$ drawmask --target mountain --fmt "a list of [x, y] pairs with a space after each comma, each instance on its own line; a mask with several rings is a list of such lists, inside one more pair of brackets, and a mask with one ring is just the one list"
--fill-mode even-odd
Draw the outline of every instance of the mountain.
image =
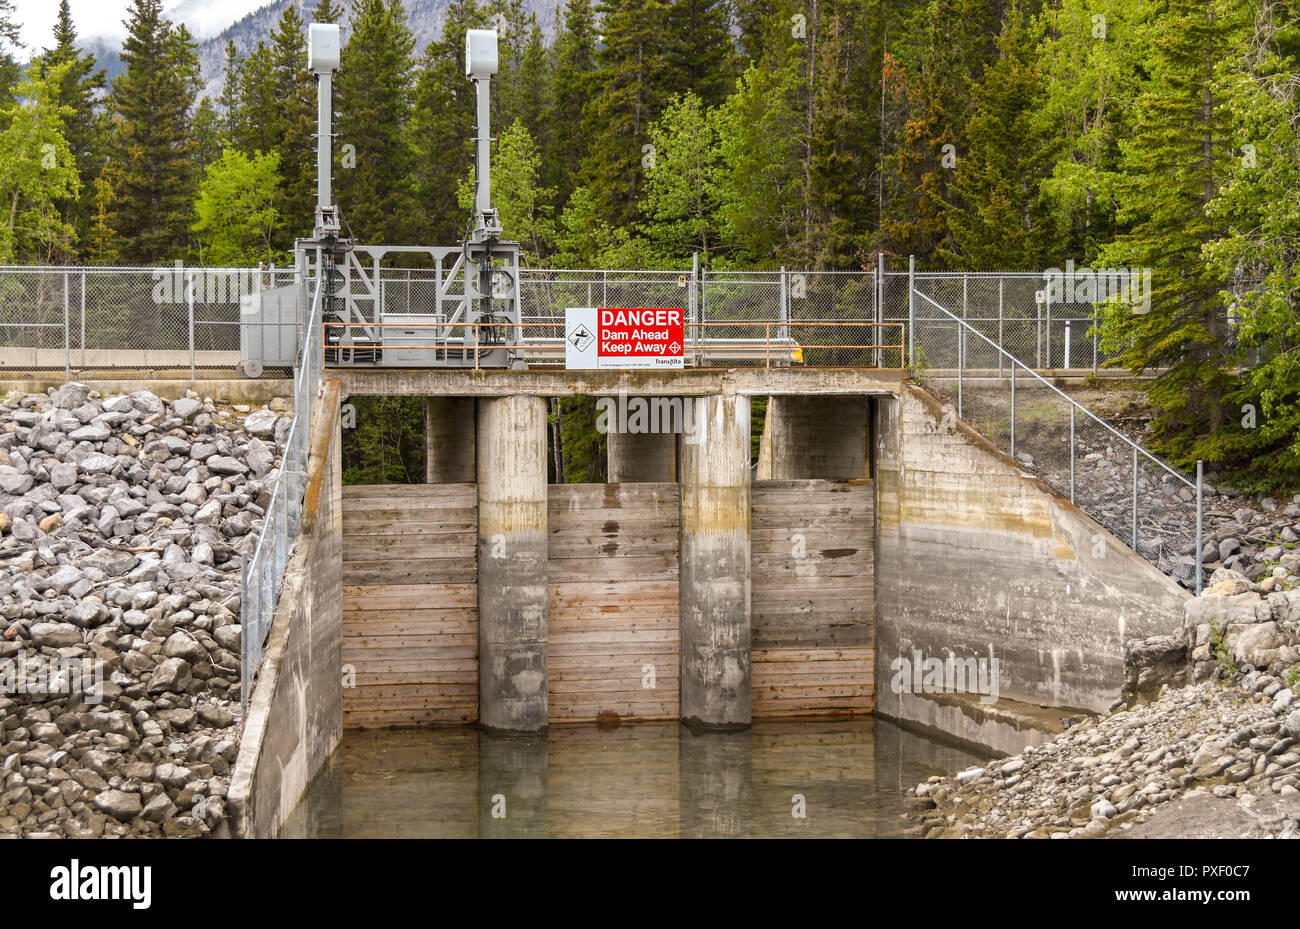
[[[201, 71], [205, 86], [204, 95], [215, 97], [220, 93], [224, 67], [226, 42], [233, 39], [240, 57], [246, 57], [260, 40], [268, 41], [284, 10], [291, 5], [296, 6], [305, 23], [310, 23], [316, 0], [276, 0], [254, 11], [199, 45]], [[449, 0], [404, 0], [407, 21], [416, 38], [416, 55], [421, 55], [428, 43], [440, 36]], [[554, 37], [557, 15], [563, 0], [524, 0], [524, 11], [536, 13], [539, 25], [548, 37]], [[343, 0], [344, 15], [340, 17], [343, 38], [346, 43], [352, 0]]]
[[[213, 8], [220, 8], [210, 0], [187, 0], [166, 15], [175, 22], [184, 22], [196, 36], [208, 36], [198, 42], [198, 51], [202, 78], [204, 82], [203, 96], [216, 97], [221, 91], [227, 41], [233, 40], [240, 57], [246, 57], [261, 39], [269, 42], [271, 34], [285, 9], [291, 5], [296, 6], [305, 23], [310, 23], [316, 0], [273, 0], [213, 35]], [[422, 54], [426, 45], [440, 34], [450, 0], [405, 0], [407, 20], [417, 39], [417, 55]], [[81, 43], [82, 50], [94, 53], [100, 66], [106, 69], [110, 81], [123, 71], [119, 45], [116, 41], [102, 38], [88, 38]], [[564, 0], [524, 0], [524, 10], [536, 13], [539, 25], [548, 37], [554, 37], [558, 11]], [[343, 37], [346, 42], [352, 0], [343, 0], [344, 14], [341, 19]]]

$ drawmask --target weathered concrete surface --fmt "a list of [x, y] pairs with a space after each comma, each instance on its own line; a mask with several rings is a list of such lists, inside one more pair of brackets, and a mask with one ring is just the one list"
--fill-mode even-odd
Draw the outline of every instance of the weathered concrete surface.
[[[0, 367], [20, 370], [26, 368], [34, 370], [56, 368], [62, 370], [68, 363], [74, 371], [120, 368], [149, 370], [176, 369], [188, 369], [191, 360], [189, 350], [149, 349], [96, 349], [73, 346], [69, 353], [63, 347], [34, 349], [29, 347], [12, 347], [0, 348]], [[238, 350], [196, 350], [193, 362], [199, 367], [234, 369], [241, 357]]]
[[341, 446], [338, 382], [328, 381], [314, 417], [308, 480], [300, 534], [286, 571], [281, 595], [247, 717], [228, 797], [233, 832], [237, 837], [274, 838], [342, 737], [342, 563]]
[[801, 396], [775, 395], [768, 398], [758, 466], [757, 479], [793, 480], [800, 479], [849, 480], [870, 477], [870, 402], [867, 396]]
[[461, 483], [475, 481], [476, 431], [476, 410], [474, 398], [454, 397], [427, 397], [425, 401], [426, 451], [426, 472], [425, 483]]
[[[920, 694], [905, 692], [897, 696], [900, 708], [893, 716], [923, 730], [932, 730], [963, 744], [1009, 754], [1021, 753], [1027, 746], [1039, 746], [1064, 731], [1063, 720], [1069, 717], [1071, 711], [1065, 708], [1046, 708], [1001, 698], [994, 704], [981, 703], [977, 694]], [[890, 682], [884, 679], [881, 686], [887, 688]]]
[[909, 387], [899, 400], [876, 401], [878, 528], [877, 713], [906, 720], [906, 708], [888, 686], [891, 661], [920, 650], [925, 657], [998, 660], [1000, 695], [1025, 702], [1102, 711], [1119, 696], [1124, 678], [1124, 642], [1177, 630], [1188, 595], [1172, 581], [960, 420], [946, 427], [938, 403], [920, 389]]
[[725, 370], [696, 368], [656, 371], [567, 371], [560, 369], [535, 369], [526, 371], [445, 369], [441, 370], [333, 368], [327, 370], [327, 376], [341, 380], [344, 396], [362, 395], [395, 396], [487, 396], [525, 395], [539, 397], [628, 394], [635, 396], [704, 396], [735, 393], [751, 396], [769, 394], [819, 394], [898, 395], [902, 382], [901, 372], [870, 369], [785, 367], [775, 368], [743, 367]]
[[610, 484], [676, 481], [677, 477], [677, 433], [628, 433], [611, 429], [607, 434], [607, 479]]
[[513, 732], [535, 732], [547, 728], [548, 546], [546, 425], [547, 405], [540, 397], [520, 395], [478, 400], [478, 487], [479, 723], [488, 729]]
[[750, 725], [752, 714], [751, 680], [750, 447], [750, 398], [733, 394], [693, 399], [698, 443], [682, 443], [680, 609], [681, 667], [681, 716], [684, 722], [703, 728], [738, 728]]
[[[190, 380], [187, 373], [184, 377], [114, 378], [110, 379], [77, 377], [78, 381], [107, 396], [126, 394], [147, 390], [164, 399], [172, 401], [185, 396], [187, 390], [193, 390], [201, 396], [215, 398], [234, 403], [246, 403], [250, 405], [264, 405], [274, 398], [291, 398], [293, 393], [293, 378], [201, 378]], [[28, 393], [45, 393], [48, 389], [61, 387], [66, 381], [61, 372], [55, 376], [0, 380], [0, 395], [13, 391]]]

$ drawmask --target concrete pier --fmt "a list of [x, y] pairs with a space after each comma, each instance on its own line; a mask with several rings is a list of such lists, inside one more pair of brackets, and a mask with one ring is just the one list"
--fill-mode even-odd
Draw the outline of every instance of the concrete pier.
[[681, 719], [698, 728], [731, 729], [748, 727], [751, 722], [750, 427], [750, 404], [748, 396], [731, 394], [694, 398], [697, 443], [682, 443], [680, 601], [681, 674]]
[[528, 732], [545, 730], [548, 720], [547, 685], [547, 569], [548, 547], [546, 431], [546, 402], [540, 397], [509, 396], [478, 401], [478, 492], [479, 724], [493, 731]]
[[437, 397], [425, 397], [426, 483], [457, 483], [474, 481], [476, 445], [475, 436], [475, 399], [471, 397]]
[[792, 480], [803, 479], [848, 480], [870, 477], [870, 434], [869, 402], [867, 396], [807, 396], [773, 395], [768, 400], [757, 473], [758, 479]]
[[630, 433], [611, 430], [607, 435], [608, 483], [630, 483], [671, 482], [677, 480], [677, 435], [671, 432], [647, 433]]

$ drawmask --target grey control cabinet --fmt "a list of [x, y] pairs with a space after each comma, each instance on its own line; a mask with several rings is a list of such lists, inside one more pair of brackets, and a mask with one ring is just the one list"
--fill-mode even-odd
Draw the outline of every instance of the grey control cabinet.
[[265, 368], [291, 368], [297, 363], [299, 327], [299, 288], [295, 283], [257, 292], [242, 298], [240, 313], [240, 342], [241, 358], [238, 372], [244, 377], [258, 377]]

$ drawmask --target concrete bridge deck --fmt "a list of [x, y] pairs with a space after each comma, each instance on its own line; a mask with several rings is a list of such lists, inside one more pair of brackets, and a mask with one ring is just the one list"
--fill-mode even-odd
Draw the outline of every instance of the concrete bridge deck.
[[324, 377], [339, 380], [343, 396], [491, 397], [512, 395], [542, 397], [619, 394], [673, 396], [796, 394], [898, 396], [905, 381], [905, 372], [897, 369], [740, 367], [728, 369], [691, 368], [663, 371], [569, 371], [558, 369], [534, 369], [525, 371], [452, 369], [327, 368]]

